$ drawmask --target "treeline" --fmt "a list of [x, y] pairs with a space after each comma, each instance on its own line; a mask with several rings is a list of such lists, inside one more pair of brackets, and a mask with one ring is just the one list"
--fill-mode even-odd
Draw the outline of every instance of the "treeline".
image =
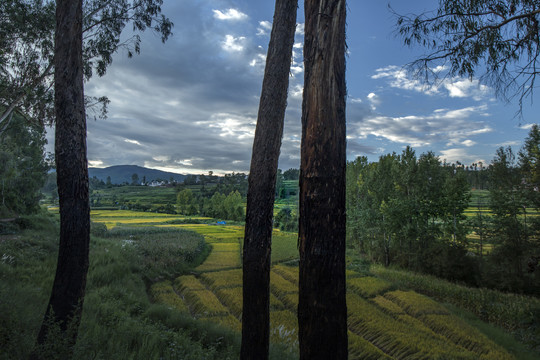
[[361, 156], [347, 165], [347, 238], [350, 245], [371, 259], [386, 265], [392, 265], [478, 286], [487, 286], [503, 290], [534, 294], [540, 293], [540, 222], [536, 215], [540, 207], [540, 130], [534, 125], [517, 158], [510, 148], [499, 148], [491, 164], [484, 169], [489, 196], [485, 208], [478, 207], [471, 217], [464, 216], [471, 196], [470, 171], [460, 164], [443, 164], [431, 151], [417, 156], [414, 150], [408, 146], [400, 155], [394, 153], [381, 156], [378, 162], [368, 163], [367, 158]]
[[223, 219], [238, 221], [244, 221], [245, 216], [243, 200], [241, 194], [236, 190], [231, 192], [227, 195], [216, 191], [211, 197], [206, 197], [200, 194], [195, 194], [191, 189], [184, 189], [179, 192], [177, 196], [177, 204], [178, 212], [183, 215], [190, 216], [196, 215], [212, 217], [212, 218]]

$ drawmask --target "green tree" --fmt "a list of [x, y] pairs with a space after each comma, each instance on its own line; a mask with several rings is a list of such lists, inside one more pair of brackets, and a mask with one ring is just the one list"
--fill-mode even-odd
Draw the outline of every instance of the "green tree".
[[412, 69], [420, 76], [429, 80], [438, 75], [433, 69], [437, 66], [447, 66], [449, 76], [455, 75], [473, 77], [479, 70], [484, 72], [480, 80], [493, 87], [499, 96], [505, 99], [519, 97], [520, 112], [524, 98], [531, 96], [535, 86], [540, 50], [539, 24], [540, 16], [540, 2], [536, 0], [499, 0], [465, 1], [440, 0], [437, 12], [428, 12], [418, 15], [397, 15], [397, 31], [403, 38], [406, 45], [418, 44], [428, 49], [428, 53], [411, 64]]
[[298, 180], [299, 178], [300, 170], [295, 168], [291, 168], [287, 170], [286, 170], [283, 174], [285, 180]]
[[177, 196], [177, 205], [181, 215], [192, 215], [191, 210], [192, 212], [192, 206], [194, 202], [194, 198], [193, 193], [190, 189], [185, 189], [181, 191], [180, 191]]
[[469, 206], [470, 198], [470, 186], [467, 180], [464, 168], [452, 166], [450, 174], [447, 173], [443, 189], [442, 219], [444, 223], [444, 227], [443, 231], [451, 237], [453, 243], [466, 243], [466, 237], [467, 229], [465, 225], [465, 220], [464, 211]]
[[4, 139], [0, 144], [0, 189], [1, 193], [0, 214], [8, 215], [33, 213], [39, 209], [40, 190], [47, 178], [47, 171], [49, 167], [44, 157], [44, 146], [46, 142], [42, 125], [33, 123], [27, 123], [24, 118], [15, 113], [14, 119], [3, 135]]
[[223, 205], [224, 212], [223, 213], [223, 218], [236, 221], [241, 221], [245, 220], [242, 199], [241, 195], [238, 191], [234, 191], [229, 194], [224, 200]]
[[139, 178], [138, 174], [134, 173], [135, 174], [132, 174], [131, 178], [132, 180], [131, 185], [139, 185]]
[[497, 151], [496, 157], [493, 159], [490, 177], [490, 208], [493, 214], [492, 241], [496, 244], [492, 253], [492, 261], [496, 262], [496, 271], [492, 275], [493, 284], [505, 290], [518, 291], [524, 287], [524, 270], [527, 251], [529, 247], [528, 231], [526, 221], [526, 211], [527, 199], [523, 190], [521, 174], [516, 166], [515, 155], [510, 147], [506, 148], [501, 147]]

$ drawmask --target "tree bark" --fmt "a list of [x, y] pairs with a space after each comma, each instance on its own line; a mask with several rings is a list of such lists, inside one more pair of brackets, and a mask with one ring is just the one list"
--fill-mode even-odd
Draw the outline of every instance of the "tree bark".
[[299, 213], [299, 245], [300, 257], [299, 302], [298, 311], [300, 359], [348, 359], [345, 269], [345, 186], [346, 152], [345, 99], [346, 95], [345, 72], [345, 36], [346, 0], [305, 0], [305, 33], [304, 56], [305, 72], [303, 102]]
[[272, 223], [278, 162], [282, 137], [293, 43], [296, 25], [297, 0], [276, 0], [275, 11], [263, 82], [249, 174], [245, 232], [243, 252], [243, 302], [241, 359], [252, 359], [261, 360], [268, 359], [269, 345], [269, 285], [270, 279]]
[[[57, 0], [55, 46], [55, 109], [56, 115], [55, 150], [60, 211], [60, 236], [58, 262], [51, 295], [43, 323], [38, 336], [38, 346], [32, 358], [45, 358], [45, 354], [39, 353], [39, 345], [53, 341], [55, 345], [62, 344], [58, 351], [65, 357], [71, 357], [76, 338], [85, 293], [86, 279], [89, 262], [90, 215], [86, 141], [86, 122], [84, 102], [82, 49], [82, 0]], [[53, 324], [60, 327], [63, 339], [52, 339], [47, 336]]]

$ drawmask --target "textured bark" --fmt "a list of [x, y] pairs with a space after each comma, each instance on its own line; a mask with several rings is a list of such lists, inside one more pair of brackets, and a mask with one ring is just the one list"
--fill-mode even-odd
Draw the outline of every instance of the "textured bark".
[[[76, 339], [84, 297], [89, 260], [90, 216], [86, 146], [86, 124], [83, 87], [82, 38], [82, 0], [57, 0], [55, 47], [55, 107], [56, 117], [55, 150], [60, 212], [60, 236], [58, 262], [51, 295], [43, 323], [38, 336], [38, 345], [50, 341], [55, 341], [55, 345], [62, 343], [65, 348], [57, 350], [64, 354], [70, 355]], [[61, 328], [63, 339], [47, 339], [52, 321]], [[33, 358], [43, 358], [43, 354], [35, 352]]]
[[241, 359], [252, 359], [261, 360], [268, 359], [269, 343], [269, 287], [270, 277], [272, 222], [278, 161], [282, 137], [293, 43], [296, 24], [297, 0], [277, 0], [275, 10], [273, 25], [267, 57], [253, 147], [248, 186], [245, 232], [243, 254], [243, 305]]
[[305, 33], [304, 56], [305, 71], [303, 103], [299, 214], [299, 239], [300, 265], [298, 317], [299, 325], [300, 359], [348, 359], [345, 269], [345, 182], [346, 157], [345, 110], [346, 85], [345, 80], [345, 36], [346, 0], [305, 0]]

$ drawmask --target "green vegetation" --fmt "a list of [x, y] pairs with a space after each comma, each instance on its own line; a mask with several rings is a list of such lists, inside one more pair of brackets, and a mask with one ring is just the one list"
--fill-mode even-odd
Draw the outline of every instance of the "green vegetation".
[[372, 270], [375, 275], [393, 283], [401, 289], [412, 289], [420, 293], [430, 296], [439, 301], [449, 303], [473, 313], [481, 319], [504, 329], [514, 334], [522, 341], [537, 349], [540, 347], [540, 333], [539, 329], [540, 309], [540, 299], [521, 295], [503, 293], [498, 291], [480, 288], [473, 288], [457, 285], [433, 276], [417, 274], [400, 270], [387, 268], [380, 266], [372, 266]]
[[[540, 129], [534, 125], [517, 157], [510, 148], [499, 148], [492, 162], [487, 168], [474, 166], [441, 163], [438, 157], [430, 152], [417, 156], [409, 146], [400, 155], [392, 154], [381, 156], [378, 162], [368, 163], [367, 158], [361, 156], [347, 165], [347, 234], [349, 247], [372, 261], [388, 266], [396, 265], [409, 270], [421, 272], [470, 285], [532, 295], [540, 295], [540, 196], [538, 190], [540, 186]], [[480, 182], [487, 190], [471, 190], [471, 186]]]
[[[232, 359], [238, 357], [242, 296], [241, 247], [243, 228], [239, 226], [199, 224], [167, 224], [176, 220], [188, 219], [181, 216], [122, 210], [93, 210], [91, 261], [87, 293], [78, 342], [75, 349], [76, 356], [81, 359], [114, 357], [140, 359], [179, 358]], [[469, 358], [534, 359], [535, 355], [507, 334], [480, 321], [478, 317], [504, 328], [534, 346], [537, 306], [537, 299], [462, 287], [433, 278], [375, 266], [371, 270], [377, 277], [348, 269], [349, 343], [351, 358], [417, 358], [439, 356]], [[54, 215], [26, 217], [20, 221], [23, 233], [0, 236], [0, 295], [2, 299], [0, 345], [5, 351], [0, 358], [25, 358], [33, 345], [52, 281], [56, 252], [56, 225]], [[298, 303], [298, 267], [275, 263], [297, 259], [297, 234], [275, 230], [273, 237], [271, 284], [271, 330], [272, 356], [276, 358], [297, 357], [298, 339], [298, 326], [295, 314]], [[419, 293], [454, 305], [442, 305]], [[492, 294], [487, 296], [473, 295], [476, 291]]]
[[[112, 232], [104, 237], [94, 237], [91, 246], [90, 266], [84, 310], [75, 353], [77, 359], [108, 359], [112, 358], [133, 359], [170, 359], [174, 358], [197, 359], [232, 359], [238, 357], [239, 341], [238, 336], [222, 329], [199, 323], [175, 310], [162, 305], [150, 303], [146, 292], [148, 279], [181, 273], [197, 265], [203, 260], [204, 250], [201, 246], [201, 236], [180, 230], [162, 229], [130, 229], [124, 228]], [[43, 217], [39, 220], [26, 221], [30, 228], [12, 235], [0, 235], [0, 299], [0, 343], [2, 359], [26, 359], [34, 344], [52, 283], [56, 259], [58, 230], [53, 218]], [[171, 258], [161, 256], [168, 252], [181, 256], [181, 265], [171, 263]], [[147, 246], [156, 237], [161, 244], [157, 249], [151, 249]], [[157, 254], [159, 263], [154, 263]]]
[[0, 218], [10, 218], [22, 214], [36, 213], [39, 209], [38, 202], [41, 196], [40, 190], [44, 183], [49, 166], [44, 158], [44, 147], [46, 143], [43, 125], [28, 123], [24, 117], [14, 113], [8, 127], [2, 124], [0, 134]]

